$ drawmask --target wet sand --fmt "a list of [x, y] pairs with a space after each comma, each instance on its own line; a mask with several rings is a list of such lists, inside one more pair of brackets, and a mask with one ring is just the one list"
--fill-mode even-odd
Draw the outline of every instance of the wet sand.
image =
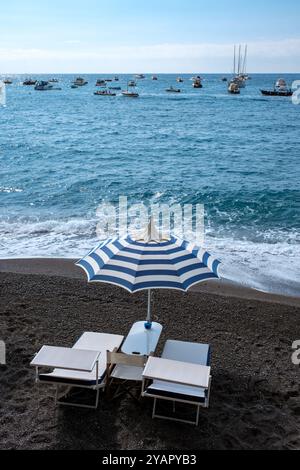
[[299, 367], [291, 364], [292, 342], [300, 338], [300, 313], [299, 300], [264, 294], [223, 283], [213, 283], [201, 286], [187, 294], [169, 291], [155, 291], [153, 310], [155, 320], [160, 321], [164, 328], [157, 352], [159, 354], [166, 339], [206, 342], [212, 344], [212, 371], [213, 377], [210, 409], [201, 411], [199, 427], [151, 419], [152, 402], [147, 398], [138, 403], [126, 396], [111, 402], [103, 396], [97, 411], [68, 408], [54, 408], [53, 388], [41, 385], [39, 397], [34, 382], [34, 371], [29, 366], [31, 359], [43, 344], [71, 347], [83, 331], [97, 331], [126, 335], [134, 321], [145, 319], [146, 293], [131, 295], [119, 288], [98, 284], [89, 286], [82, 271], [75, 267], [71, 261], [55, 260], [12, 260], [0, 262], [0, 336], [7, 344], [7, 366], [0, 366], [0, 449], [182, 449], [300, 449], [300, 406]]

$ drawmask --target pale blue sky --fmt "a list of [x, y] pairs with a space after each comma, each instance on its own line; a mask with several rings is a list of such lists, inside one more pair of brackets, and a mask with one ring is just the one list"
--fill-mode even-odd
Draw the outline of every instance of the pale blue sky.
[[11, 0], [1, 3], [0, 69], [0, 73], [61, 72], [184, 72], [230, 72], [232, 65], [233, 43], [249, 43], [249, 72], [300, 72], [300, 0], [271, 0], [231, 3], [227, 0], [202, 1], [180, 0], [111, 0], [107, 1], [95, 0], [52, 0], [45, 2], [34, 0]]

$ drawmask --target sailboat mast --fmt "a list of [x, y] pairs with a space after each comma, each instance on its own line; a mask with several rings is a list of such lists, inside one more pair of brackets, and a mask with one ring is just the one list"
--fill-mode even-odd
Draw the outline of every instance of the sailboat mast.
[[247, 59], [248, 47], [249, 46], [245, 45], [245, 53], [243, 67], [243, 72], [244, 76], [246, 74], [247, 66]]
[[238, 75], [240, 75], [241, 69], [241, 45], [239, 45], [239, 49], [238, 62]]
[[236, 45], [234, 45], [234, 60], [233, 73], [235, 76], [236, 70]]

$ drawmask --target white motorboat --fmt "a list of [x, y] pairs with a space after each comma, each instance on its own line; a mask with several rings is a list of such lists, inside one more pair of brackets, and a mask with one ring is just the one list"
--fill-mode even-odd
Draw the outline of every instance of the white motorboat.
[[34, 89], [38, 91], [49, 91], [53, 89], [53, 85], [52, 85], [47, 81], [38, 81], [35, 86]]
[[81, 77], [77, 77], [75, 81], [74, 80], [74, 85], [79, 86], [77, 87], [81, 86], [84, 86], [88, 84], [88, 83], [85, 79]]

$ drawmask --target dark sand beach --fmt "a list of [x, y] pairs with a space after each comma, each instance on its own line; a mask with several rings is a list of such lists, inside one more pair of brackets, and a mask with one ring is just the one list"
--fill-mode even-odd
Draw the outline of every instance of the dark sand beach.
[[28, 366], [32, 358], [43, 344], [70, 347], [85, 330], [121, 334], [127, 334], [133, 322], [145, 319], [146, 293], [131, 295], [119, 288], [98, 284], [88, 285], [82, 272], [69, 261], [46, 260], [0, 261], [0, 336], [7, 344], [7, 366], [0, 366], [0, 449], [241, 449], [300, 449], [300, 406], [299, 367], [291, 364], [292, 342], [300, 338], [300, 300], [263, 294], [223, 283], [200, 286], [187, 294], [168, 291], [155, 292], [153, 309], [155, 319], [161, 322], [164, 328], [157, 353], [159, 354], [166, 339], [179, 339], [188, 341], [207, 342], [212, 345], [212, 369], [213, 379], [210, 409], [201, 411], [200, 427], [151, 419], [152, 402], [148, 399], [137, 403], [127, 396], [113, 401], [103, 398], [97, 411], [68, 408], [55, 409], [52, 389], [41, 385], [39, 399], [34, 381], [34, 371]]

